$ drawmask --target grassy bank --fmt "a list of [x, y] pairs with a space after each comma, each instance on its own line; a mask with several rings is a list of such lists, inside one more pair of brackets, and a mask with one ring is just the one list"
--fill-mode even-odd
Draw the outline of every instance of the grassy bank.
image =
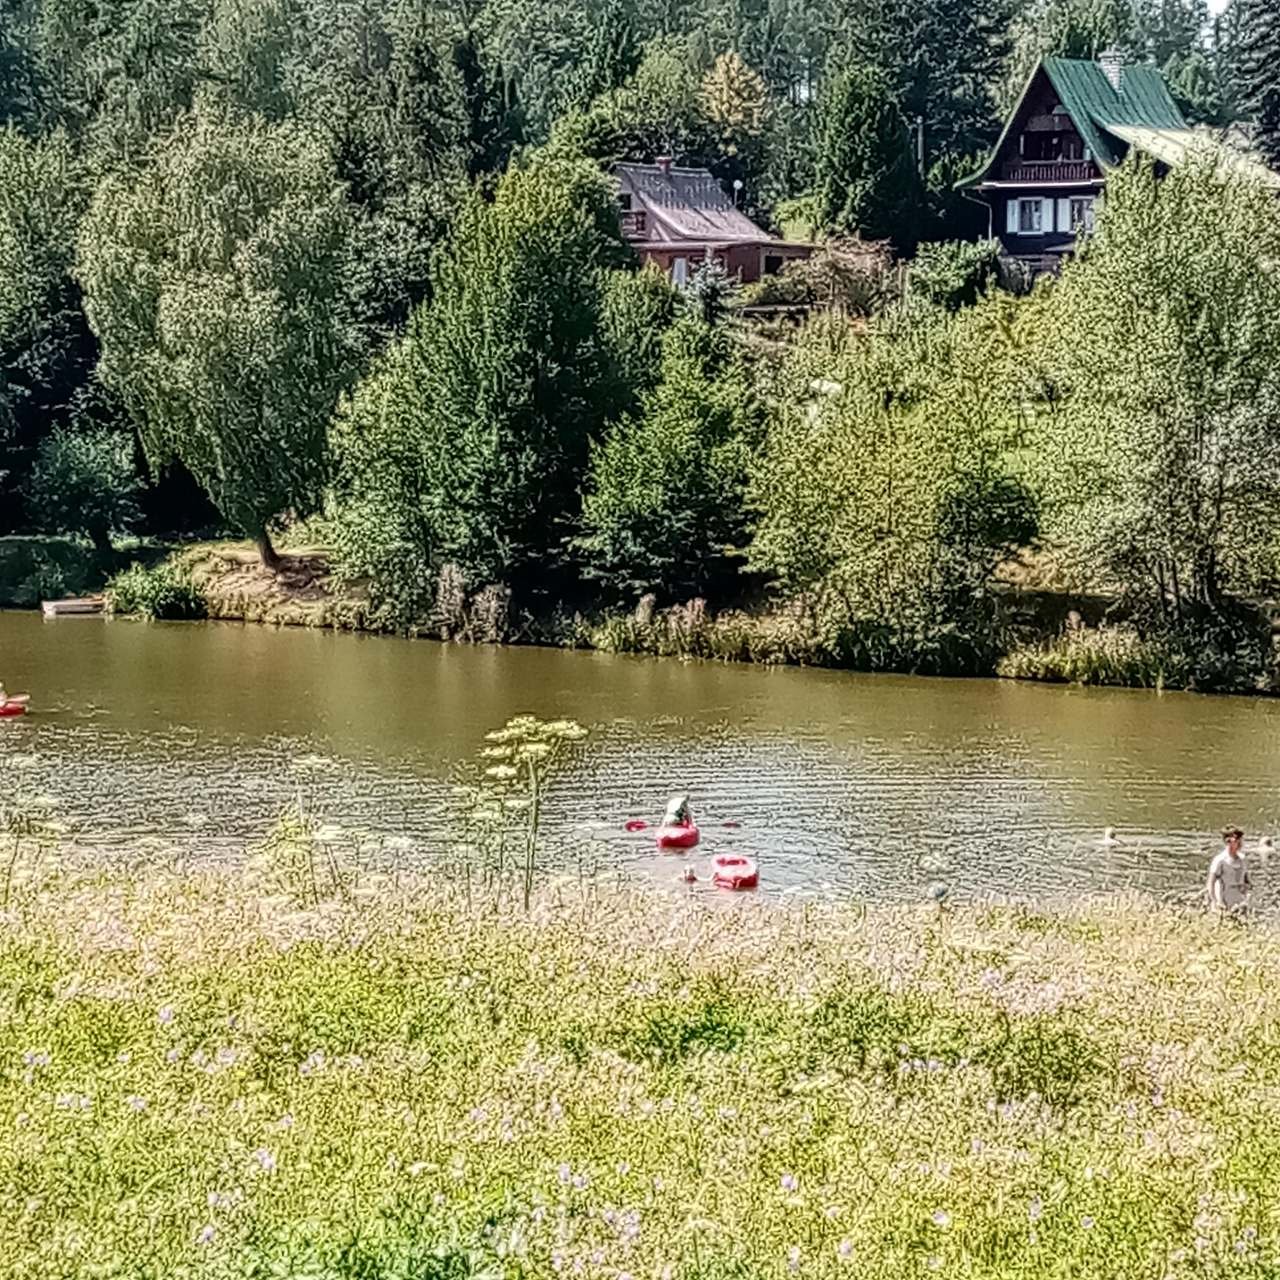
[[[999, 582], [990, 637], [979, 641], [944, 627], [935, 635], [898, 635], [885, 625], [842, 622], [840, 611], [803, 599], [767, 607], [713, 611], [701, 599], [660, 609], [649, 595], [632, 610], [531, 617], [514, 613], [507, 594], [491, 587], [469, 596], [457, 577], [444, 572], [434, 586], [435, 612], [414, 629], [414, 634], [473, 642], [531, 643], [668, 657], [930, 674], [998, 675], [1014, 679], [1229, 693], [1273, 693], [1280, 689], [1280, 658], [1267, 634], [1261, 608], [1232, 627], [1167, 636], [1141, 634], [1127, 623], [1106, 624], [1107, 600], [1015, 581]], [[390, 615], [373, 607], [364, 586], [339, 581], [325, 547], [310, 546], [284, 550], [279, 573], [266, 571], [250, 543], [201, 543], [174, 552], [157, 568], [132, 570], [115, 584], [116, 610], [172, 617], [198, 616], [260, 623], [385, 632], [399, 629]]]
[[41, 600], [101, 591], [109, 577], [131, 563], [153, 564], [167, 555], [167, 548], [159, 544], [133, 540], [121, 542], [117, 550], [109, 554], [96, 552], [88, 543], [69, 538], [34, 536], [10, 536], [0, 538], [0, 607], [30, 608], [38, 606]]
[[7, 1244], [0, 1272], [17, 1277], [628, 1277], [1132, 1277], [1273, 1276], [1280, 1265], [1280, 1209], [1273, 1193], [1280, 1143], [1280, 943], [1269, 931], [1220, 925], [1135, 899], [1061, 910], [794, 908], [546, 887], [525, 916], [441, 882], [365, 881], [345, 900], [306, 908], [237, 872], [150, 872], [25, 880], [0, 926], [0, 1236]]

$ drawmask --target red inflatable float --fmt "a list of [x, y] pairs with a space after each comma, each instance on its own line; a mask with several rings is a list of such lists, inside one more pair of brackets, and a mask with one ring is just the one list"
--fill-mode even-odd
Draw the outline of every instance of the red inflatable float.
[[660, 850], [683, 850], [692, 848], [699, 843], [700, 835], [698, 827], [691, 822], [687, 824], [663, 825], [656, 830], [656, 843]]
[[751, 859], [738, 854], [726, 854], [716, 855], [711, 861], [713, 883], [719, 887], [738, 890], [755, 888], [758, 884], [758, 869], [756, 863]]
[[16, 695], [10, 697], [0, 705], [0, 717], [14, 717], [26, 714], [29, 695]]

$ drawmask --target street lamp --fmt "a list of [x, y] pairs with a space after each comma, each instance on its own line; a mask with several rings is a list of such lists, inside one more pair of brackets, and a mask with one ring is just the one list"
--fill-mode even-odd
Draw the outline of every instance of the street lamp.
[[735, 209], [738, 205], [739, 195], [744, 185], [742, 179], [735, 178], [732, 184], [734, 195], [734, 201]]

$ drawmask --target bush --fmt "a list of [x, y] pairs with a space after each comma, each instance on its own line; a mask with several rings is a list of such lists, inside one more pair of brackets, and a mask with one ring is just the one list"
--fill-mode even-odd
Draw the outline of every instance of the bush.
[[1276, 687], [1275, 663], [1267, 641], [1256, 629], [1224, 620], [1213, 624], [1144, 633], [1129, 625], [1070, 630], [1052, 640], [1019, 646], [1007, 654], [997, 665], [997, 674], [1009, 678], [1124, 687], [1189, 689], [1207, 692], [1268, 692]]
[[987, 289], [999, 276], [999, 244], [993, 240], [974, 242], [938, 242], [922, 245], [911, 267], [910, 280], [913, 293], [949, 310], [974, 305]]
[[152, 619], [175, 620], [191, 620], [204, 618], [207, 614], [207, 605], [204, 595], [190, 576], [170, 563], [163, 563], [151, 569], [137, 563], [113, 577], [107, 584], [106, 597], [108, 611], [115, 614], [137, 615]]
[[1003, 336], [1008, 300], [999, 298], [960, 316], [895, 308], [859, 333], [826, 320], [812, 324], [785, 367], [765, 445], [754, 457], [750, 497], [760, 516], [748, 561], [753, 569], [772, 576], [787, 597], [815, 596], [838, 612], [826, 631], [837, 636], [843, 664], [933, 673], [989, 672], [1000, 650], [991, 575], [1005, 558], [1036, 535], [1036, 504], [1010, 465], [1019, 436], [1019, 381]]
[[138, 516], [137, 497], [141, 489], [134, 464], [132, 440], [125, 434], [106, 428], [94, 427], [82, 429], [56, 429], [41, 443], [29, 482], [28, 508], [47, 532], [80, 534], [90, 539], [97, 551], [111, 551], [110, 534], [127, 528]]
[[663, 347], [662, 382], [644, 401], [641, 416], [618, 425], [592, 453], [591, 469], [582, 511], [583, 534], [575, 544], [586, 555], [587, 573], [623, 596], [657, 589], [678, 596], [704, 592], [730, 575], [732, 550], [744, 541], [748, 530], [745, 512], [746, 455], [754, 435], [754, 407], [745, 376], [725, 334], [688, 315], [669, 331]]

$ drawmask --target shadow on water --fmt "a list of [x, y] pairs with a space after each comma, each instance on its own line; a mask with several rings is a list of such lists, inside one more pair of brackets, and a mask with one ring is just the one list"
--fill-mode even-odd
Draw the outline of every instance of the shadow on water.
[[[1218, 825], [1237, 820], [1255, 835], [1278, 823], [1273, 781], [1280, 767], [1280, 705], [1272, 701], [684, 663], [548, 650], [483, 648], [226, 624], [149, 625], [0, 613], [0, 677], [11, 691], [30, 689], [37, 715], [0, 725], [0, 755], [35, 755], [27, 771], [83, 824], [83, 840], [114, 844], [149, 836], [179, 839], [205, 852], [238, 849], [307, 784], [333, 819], [381, 832], [413, 834], [425, 848], [447, 837], [450, 770], [473, 756], [485, 732], [517, 713], [572, 717], [593, 728], [592, 743], [557, 792], [553, 829], [566, 862], [674, 880], [679, 865], [655, 857], [647, 836], [623, 833], [626, 818], [656, 817], [669, 790], [688, 789], [708, 837], [699, 855], [732, 846], [757, 855], [770, 891], [836, 889], [876, 898], [912, 898], [940, 879], [957, 895], [994, 891], [1044, 895], [1136, 886], [1160, 892], [1195, 892]], [[336, 762], [321, 784], [305, 783], [293, 762], [315, 752]], [[1104, 850], [1095, 841], [1108, 824], [1120, 830], [1122, 843]]]

